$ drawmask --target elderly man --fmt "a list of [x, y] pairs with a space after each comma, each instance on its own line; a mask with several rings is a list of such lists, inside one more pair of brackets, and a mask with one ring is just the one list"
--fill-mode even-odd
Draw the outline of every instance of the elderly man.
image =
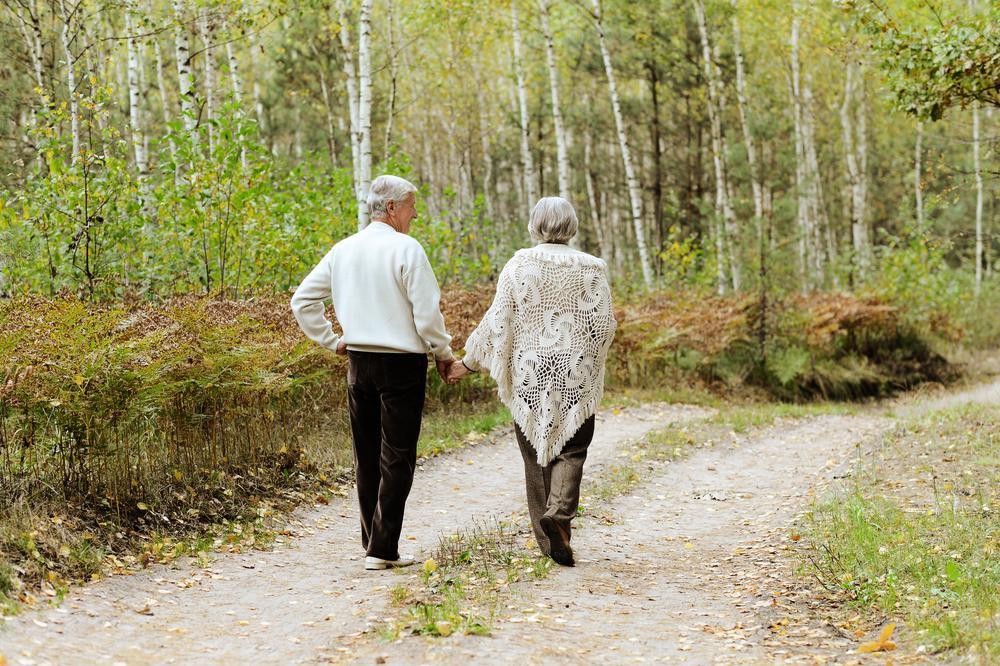
[[[365, 229], [337, 243], [297, 288], [290, 304], [303, 333], [321, 345], [349, 358], [347, 385], [363, 543], [366, 552], [365, 569], [376, 570], [413, 564], [413, 557], [399, 555], [398, 546], [406, 500], [412, 484], [425, 392], [428, 351], [434, 355], [439, 373], [445, 378], [454, 358], [439, 306], [440, 292], [428, 259], [420, 243], [408, 235], [412, 220], [416, 219], [415, 186], [402, 178], [384, 175], [372, 182], [367, 201], [372, 221]], [[337, 336], [324, 314], [324, 300], [330, 297], [344, 334]]]

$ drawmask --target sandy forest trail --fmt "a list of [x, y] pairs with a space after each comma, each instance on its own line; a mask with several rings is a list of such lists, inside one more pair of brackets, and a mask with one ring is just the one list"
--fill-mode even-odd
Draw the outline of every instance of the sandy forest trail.
[[[476, 663], [632, 663], [636, 662], [767, 663], [784, 660], [814, 663], [816, 654], [847, 662], [856, 639], [802, 610], [807, 594], [796, 589], [788, 527], [810, 500], [846, 474], [856, 457], [895, 422], [871, 412], [852, 416], [822, 416], [786, 421], [704, 448], [677, 462], [659, 465], [651, 478], [630, 493], [583, 517], [574, 539], [580, 565], [520, 586], [509, 612], [496, 621], [492, 637], [460, 636], [432, 640], [413, 637], [388, 645], [367, 631], [391, 614], [388, 589], [415, 573], [364, 572], [353, 497], [296, 512], [289, 523], [292, 535], [272, 551], [219, 555], [205, 570], [181, 563], [109, 579], [73, 590], [61, 608], [23, 613], [0, 628], [0, 651], [11, 664], [78, 663], [299, 663], [303, 662]], [[440, 538], [488, 517], [504, 518], [524, 511], [521, 467], [510, 434], [496, 440], [426, 461], [417, 473], [404, 527], [404, 548], [426, 556]], [[649, 431], [711, 415], [711, 410], [673, 405], [648, 405], [601, 416], [586, 473], [594, 479], [630, 444]], [[952, 394], [944, 404], [999, 401], [1000, 383]]]

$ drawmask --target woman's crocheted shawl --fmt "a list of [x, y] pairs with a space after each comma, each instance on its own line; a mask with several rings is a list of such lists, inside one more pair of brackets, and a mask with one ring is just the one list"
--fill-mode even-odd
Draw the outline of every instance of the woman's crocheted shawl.
[[542, 244], [516, 252], [501, 271], [493, 303], [465, 344], [466, 359], [488, 370], [498, 386], [498, 395], [535, 449], [539, 465], [548, 465], [583, 423], [595, 413], [603, 392], [606, 356], [616, 327], [605, 261], [563, 245]]

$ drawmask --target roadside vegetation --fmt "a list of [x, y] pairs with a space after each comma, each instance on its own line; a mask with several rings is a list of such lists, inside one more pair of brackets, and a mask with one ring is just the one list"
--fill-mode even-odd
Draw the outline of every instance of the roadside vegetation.
[[804, 569], [819, 578], [831, 599], [850, 609], [860, 609], [877, 624], [903, 622], [917, 651], [946, 657], [944, 653], [965, 655], [977, 663], [993, 663], [1000, 655], [1000, 415], [996, 406], [967, 406], [944, 410], [907, 420], [888, 436], [855, 470], [852, 487], [843, 495], [816, 506], [805, 520], [810, 547]]

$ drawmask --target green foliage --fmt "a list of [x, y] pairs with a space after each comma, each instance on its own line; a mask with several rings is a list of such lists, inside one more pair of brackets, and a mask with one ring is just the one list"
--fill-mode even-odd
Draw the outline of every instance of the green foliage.
[[921, 119], [940, 120], [947, 109], [957, 106], [963, 108], [974, 102], [1000, 107], [1000, 91], [995, 83], [1000, 79], [1000, 10], [989, 6], [979, 14], [962, 12], [956, 17], [944, 17], [939, 13], [914, 25], [891, 16], [877, 4], [862, 1], [858, 10], [875, 49], [882, 59], [880, 63], [895, 98], [895, 107]]
[[934, 238], [926, 228], [906, 227], [900, 236], [888, 235], [886, 245], [878, 250], [879, 270], [872, 287], [883, 298], [899, 306], [904, 321], [922, 330], [948, 340], [957, 339], [962, 333], [954, 327], [962, 305], [969, 297], [970, 290], [961, 273], [951, 269], [946, 262], [947, 245]]

